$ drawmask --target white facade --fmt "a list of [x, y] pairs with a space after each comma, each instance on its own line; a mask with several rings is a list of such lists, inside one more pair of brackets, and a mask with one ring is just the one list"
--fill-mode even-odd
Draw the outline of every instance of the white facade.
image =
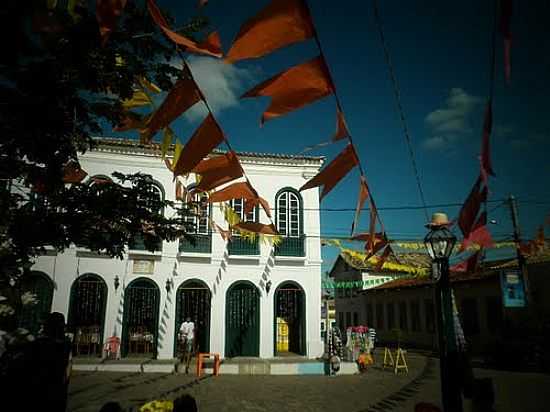
[[[291, 281], [301, 289], [305, 297], [304, 328], [304, 355], [313, 358], [320, 356], [323, 350], [320, 331], [321, 311], [321, 266], [319, 198], [317, 189], [301, 192], [303, 214], [304, 256], [274, 256], [273, 246], [260, 242], [260, 255], [232, 255], [228, 253], [227, 244], [218, 233], [211, 233], [211, 253], [179, 252], [178, 242], [164, 242], [160, 252], [131, 251], [121, 260], [97, 256], [83, 249], [72, 247], [60, 254], [40, 257], [32, 269], [47, 274], [55, 284], [51, 311], [59, 311], [68, 317], [71, 287], [79, 275], [96, 274], [105, 281], [107, 288], [106, 311], [102, 342], [115, 333], [120, 337], [124, 320], [124, 292], [133, 279], [146, 278], [154, 281], [160, 293], [158, 325], [158, 359], [174, 358], [177, 289], [188, 280], [200, 280], [208, 287], [211, 297], [209, 351], [225, 357], [226, 317], [226, 294], [231, 285], [238, 281], [248, 281], [259, 290], [259, 358], [272, 358], [275, 354], [275, 292], [284, 282]], [[144, 148], [133, 142], [103, 139], [97, 150], [87, 153], [80, 158], [81, 165], [90, 177], [98, 175], [110, 176], [113, 171], [124, 173], [141, 172], [151, 174], [164, 190], [167, 199], [175, 200], [175, 186], [171, 173], [160, 158], [158, 149]], [[260, 195], [275, 209], [275, 195], [283, 188], [298, 189], [320, 169], [323, 159], [316, 157], [297, 157], [270, 155], [241, 154], [239, 157], [249, 179]], [[223, 228], [227, 227], [218, 205], [212, 205], [213, 220]], [[270, 222], [262, 209], [259, 216], [262, 223]], [[118, 275], [120, 286], [115, 290], [115, 279]], [[268, 281], [272, 287], [266, 291]], [[146, 274], [135, 271], [152, 272]]]
[[365, 325], [367, 322], [367, 318], [363, 295], [358, 292], [374, 288], [395, 279], [396, 274], [382, 274], [371, 271], [366, 268], [356, 268], [351, 266], [339, 255], [329, 275], [334, 280], [335, 293], [336, 323], [341, 330], [345, 330], [351, 326]]

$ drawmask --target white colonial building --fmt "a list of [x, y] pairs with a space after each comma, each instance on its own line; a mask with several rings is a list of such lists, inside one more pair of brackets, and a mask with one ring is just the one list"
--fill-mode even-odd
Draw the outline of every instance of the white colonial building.
[[[57, 311], [65, 314], [69, 330], [74, 333], [76, 355], [102, 355], [102, 348], [108, 338], [115, 335], [121, 339], [121, 356], [149, 356], [165, 359], [173, 358], [176, 350], [176, 332], [184, 319], [190, 317], [195, 322], [200, 352], [215, 352], [224, 357], [246, 356], [268, 358], [290, 353], [311, 358], [321, 356], [323, 349], [320, 330], [321, 310], [321, 264], [319, 198], [317, 189], [299, 193], [297, 189], [318, 172], [322, 164], [321, 157], [293, 157], [284, 155], [241, 153], [239, 157], [252, 184], [274, 209], [275, 224], [285, 237], [280, 246], [274, 247], [267, 243], [245, 241], [235, 237], [229, 242], [224, 241], [218, 232], [213, 234], [207, 219], [197, 225], [197, 243], [179, 242], [164, 242], [158, 252], [148, 252], [136, 241], [122, 260], [105, 257], [75, 246], [60, 254], [52, 252], [40, 257], [32, 269], [33, 276], [25, 281], [40, 297], [40, 308], [28, 317], [36, 320], [42, 311]], [[171, 174], [160, 157], [158, 147], [142, 146], [133, 141], [114, 139], [100, 139], [98, 148], [82, 156], [80, 161], [90, 180], [94, 176], [109, 177], [114, 170], [124, 173], [142, 172], [153, 175], [160, 195], [173, 201], [175, 197], [175, 185]], [[226, 228], [221, 210], [215, 205], [207, 209], [216, 222]], [[268, 224], [264, 211], [255, 210], [254, 218]], [[233, 205], [237, 212], [242, 213], [241, 203], [237, 200]]]

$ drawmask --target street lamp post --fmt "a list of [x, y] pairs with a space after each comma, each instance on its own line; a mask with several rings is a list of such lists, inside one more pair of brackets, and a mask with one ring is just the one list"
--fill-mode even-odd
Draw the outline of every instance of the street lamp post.
[[462, 411], [462, 399], [457, 370], [458, 355], [453, 312], [452, 295], [449, 280], [449, 258], [457, 239], [448, 229], [449, 223], [446, 213], [434, 213], [431, 222], [426, 225], [430, 230], [424, 240], [425, 245], [432, 260], [432, 272], [434, 280], [435, 303], [437, 314], [437, 323], [439, 343], [441, 387], [443, 408], [445, 412], [455, 412]]

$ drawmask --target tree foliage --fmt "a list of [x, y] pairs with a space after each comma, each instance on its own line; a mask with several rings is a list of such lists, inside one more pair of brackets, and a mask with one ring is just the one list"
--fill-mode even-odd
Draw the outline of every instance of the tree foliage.
[[[152, 177], [143, 174], [127, 175], [115, 173], [109, 182], [67, 184], [63, 179], [66, 166], [72, 162], [77, 164], [79, 154], [94, 148], [96, 143], [92, 137], [101, 133], [105, 124], [118, 125], [124, 112], [121, 102], [133, 95], [138, 79], [145, 78], [159, 86], [162, 91], [168, 91], [181, 73], [172, 63], [177, 57], [175, 48], [160, 35], [143, 2], [128, 0], [122, 15], [104, 47], [101, 41], [95, 10], [95, 1], [5, 0], [2, 18], [13, 46], [3, 51], [1, 63], [0, 92], [2, 96], [0, 154], [0, 289], [9, 284], [13, 286], [47, 245], [61, 251], [74, 244], [115, 257], [122, 257], [129, 242], [139, 236], [150, 250], [162, 240], [173, 240], [188, 234], [190, 210], [158, 198], [151, 189]], [[206, 26], [204, 18], [190, 18], [180, 31], [191, 37]], [[160, 210], [171, 211], [163, 215]]]

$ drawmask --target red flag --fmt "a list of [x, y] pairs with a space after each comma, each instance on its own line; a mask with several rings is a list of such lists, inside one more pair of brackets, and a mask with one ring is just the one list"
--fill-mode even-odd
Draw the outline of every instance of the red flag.
[[481, 250], [478, 250], [466, 260], [454, 265], [449, 268], [451, 272], [464, 272], [475, 273], [478, 265], [481, 254]]
[[382, 270], [383, 266], [387, 259], [390, 255], [392, 253], [392, 249], [390, 245], [388, 244], [385, 248], [383, 253], [376, 265], [375, 270], [376, 272], [380, 272]]
[[225, 139], [222, 131], [213, 116], [209, 114], [197, 129], [182, 151], [174, 168], [174, 175], [184, 175], [188, 173], [194, 168], [216, 147]]
[[492, 239], [491, 235], [486, 225], [487, 223], [487, 213], [483, 212], [478, 219], [476, 223], [469, 234], [467, 238], [464, 239], [461, 246], [461, 250], [466, 249], [470, 244], [475, 243], [484, 248], [490, 248], [494, 247], [494, 243]]
[[341, 111], [339, 107], [337, 109], [337, 119], [336, 132], [332, 140], [336, 141], [349, 137], [349, 133], [343, 112]]
[[208, 39], [199, 44], [171, 30], [166, 20], [160, 11], [154, 0], [147, 0], [147, 6], [151, 16], [155, 22], [170, 40], [183, 47], [189, 52], [213, 56], [214, 57], [222, 57], [223, 54], [219, 42], [219, 35], [216, 40], [214, 37], [209, 36], [210, 41]]
[[160, 106], [151, 116], [147, 122], [145, 128], [141, 130], [143, 139], [148, 143], [157, 131], [169, 125], [174, 120], [200, 100], [202, 96], [193, 79], [189, 77], [188, 71], [184, 69], [185, 77], [178, 80], [174, 86], [170, 91]]
[[487, 186], [488, 182], [488, 175], [495, 176], [494, 172], [492, 168], [490, 157], [490, 136], [492, 129], [492, 102], [490, 99], [487, 103], [484, 118], [483, 131], [481, 151], [480, 159], [481, 167], [481, 176], [483, 181]]
[[211, 226], [215, 228], [215, 230], [219, 232], [221, 236], [224, 241], [230, 240], [232, 236], [231, 235], [231, 230], [224, 230], [211, 219], [210, 220]]
[[303, 185], [299, 190], [300, 191], [323, 185], [323, 189], [320, 198], [321, 199], [329, 193], [341, 179], [347, 175], [359, 162], [352, 145], [348, 144], [346, 148], [327, 166], [314, 177]]
[[226, 61], [232, 63], [240, 60], [261, 57], [280, 48], [311, 38], [315, 34], [309, 11], [303, 0], [274, 0], [254, 17], [243, 24], [233, 44], [227, 54]]
[[330, 141], [322, 142], [312, 146], [308, 146], [303, 149], [301, 153], [309, 152], [309, 151], [328, 145], [332, 143], [343, 139], [350, 136], [344, 116], [342, 112], [338, 106], [337, 109], [336, 130]]
[[459, 213], [458, 224], [464, 237], [468, 237], [480, 209], [481, 205], [487, 198], [487, 187], [481, 188], [481, 177], [479, 177], [473, 187], [468, 197], [464, 203]]
[[361, 176], [360, 179], [359, 192], [357, 204], [354, 219], [352, 223], [351, 232], [352, 237], [354, 232], [357, 227], [361, 210], [363, 207], [365, 202], [369, 196], [369, 191], [366, 180], [365, 180], [364, 176]]
[[127, 2], [127, 0], [96, 0], [96, 16], [98, 23], [103, 46], [106, 43], [110, 34], [114, 29], [118, 20], [124, 9]]
[[375, 254], [388, 244], [386, 234], [382, 232], [372, 234], [372, 236], [370, 232], [368, 233], [361, 233], [356, 235], [351, 238], [354, 240], [358, 240], [365, 241], [365, 249], [368, 253], [369, 257]]
[[511, 77], [511, 65], [510, 61], [511, 47], [511, 19], [513, 12], [513, 0], [501, 0], [500, 3], [500, 30], [503, 37], [504, 45], [504, 65], [506, 81], [509, 85]]
[[309, 61], [293, 67], [272, 77], [258, 85], [244, 94], [242, 98], [249, 97], [268, 96], [272, 98], [270, 105], [262, 115], [261, 124], [274, 118], [278, 117], [305, 106], [333, 93], [334, 88], [331, 81], [326, 65], [322, 57], [319, 56]]
[[193, 172], [201, 175], [201, 179], [196, 188], [197, 190], [208, 191], [243, 176], [243, 170], [235, 153], [231, 151], [222, 156], [219, 156], [203, 160], [193, 169]]
[[244, 211], [245, 213], [249, 213], [253, 210], [255, 206], [261, 204], [266, 214], [270, 219], [271, 217], [271, 213], [269, 203], [264, 199], [258, 196], [257, 198], [247, 199], [245, 200], [244, 207]]
[[234, 199], [252, 199], [257, 197], [255, 191], [248, 182], [237, 182], [239, 183], [234, 183], [222, 189], [211, 194], [208, 199], [209, 203], [214, 203], [228, 201]]

